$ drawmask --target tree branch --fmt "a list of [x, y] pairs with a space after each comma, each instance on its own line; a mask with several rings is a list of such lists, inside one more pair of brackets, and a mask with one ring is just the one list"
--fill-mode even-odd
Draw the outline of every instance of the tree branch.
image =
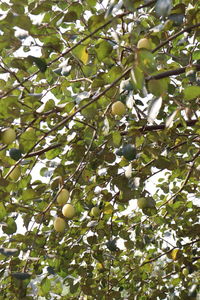
[[[165, 71], [165, 72], [160, 73], [147, 77], [146, 80], [147, 81], [154, 79], [158, 80], [164, 78], [176, 75], [179, 75], [185, 73], [187, 66], [186, 67], [182, 67], [177, 69]], [[195, 64], [192, 66], [196, 68], [196, 71], [200, 71], [200, 64]]]
[[153, 54], [155, 52], [167, 44], [172, 40], [174, 39], [185, 32], [188, 32], [195, 28], [200, 26], [200, 23], [197, 23], [197, 24], [187, 27], [181, 30], [175, 34], [170, 37], [155, 48], [152, 51]]
[[35, 156], [42, 155], [42, 154], [51, 150], [57, 148], [62, 145], [61, 143], [57, 143], [57, 144], [52, 145], [46, 148], [33, 152], [29, 153], [22, 158], [27, 158]]
[[[139, 131], [144, 132], [159, 130], [163, 130], [166, 129], [166, 128], [165, 124], [161, 123], [163, 124], [150, 125], [146, 125], [142, 127], [136, 129]], [[187, 126], [190, 127], [194, 126], [198, 120], [196, 119], [194, 120], [186, 121]], [[123, 136], [128, 134], [128, 132], [126, 131], [122, 131], [124, 132], [121, 132], [122, 137]], [[179, 128], [183, 126], [180, 122], [176, 127], [178, 127]]]

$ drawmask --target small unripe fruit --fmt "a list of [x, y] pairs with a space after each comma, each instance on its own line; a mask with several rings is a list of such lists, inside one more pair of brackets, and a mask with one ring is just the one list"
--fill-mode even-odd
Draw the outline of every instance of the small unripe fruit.
[[116, 102], [112, 104], [112, 108], [111, 110], [113, 115], [116, 115], [121, 116], [125, 114], [126, 110], [126, 108], [124, 104], [120, 101], [116, 101]]
[[144, 48], [150, 50], [151, 50], [151, 44], [150, 40], [146, 38], [143, 38], [139, 40], [137, 44], [137, 48], [139, 49]]
[[100, 213], [100, 209], [97, 207], [93, 207], [91, 210], [91, 214], [90, 212], [91, 216], [95, 217], [99, 217]]
[[146, 197], [142, 197], [138, 199], [137, 202], [138, 206], [140, 209], [153, 208], [155, 207], [155, 200], [152, 198]]
[[12, 171], [9, 176], [12, 180], [17, 181], [21, 175], [21, 169], [19, 165], [15, 167]]
[[73, 205], [69, 204], [65, 204], [62, 209], [62, 213], [65, 217], [70, 219], [74, 217], [75, 213], [75, 209], [74, 209]]
[[136, 148], [132, 145], [130, 144], [128, 144], [124, 146], [122, 150], [123, 155], [126, 159], [130, 161], [136, 158], [136, 153], [137, 155], [136, 150]]
[[4, 130], [1, 135], [1, 137], [2, 143], [7, 144], [7, 145], [13, 143], [16, 139], [16, 134], [14, 129], [10, 128], [9, 128], [5, 130]]
[[188, 268], [183, 268], [182, 273], [184, 276], [188, 276], [189, 272]]
[[62, 206], [67, 203], [67, 202], [69, 199], [69, 191], [66, 189], [62, 189], [57, 198], [57, 200], [58, 204]]
[[66, 224], [65, 220], [63, 218], [57, 217], [54, 221], [54, 229], [58, 232], [63, 232], [65, 230]]
[[9, 154], [10, 156], [13, 160], [17, 161], [21, 158], [22, 154], [20, 149], [15, 148], [11, 148], [13, 149], [10, 149]]

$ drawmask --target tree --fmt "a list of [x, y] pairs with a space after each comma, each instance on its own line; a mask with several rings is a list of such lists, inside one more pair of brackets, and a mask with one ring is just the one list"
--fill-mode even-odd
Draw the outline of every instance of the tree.
[[[0, 35], [1, 69], [0, 116], [1, 139], [0, 218], [2, 227], [0, 255], [1, 265], [1, 299], [48, 299], [196, 299], [199, 289], [200, 228], [199, 221], [199, 160], [200, 127], [198, 106], [200, 93], [200, 18], [198, 1], [179, 0], [169, 1], [98, 1], [94, 0], [76, 1], [61, 1], [11, 0], [1, 2]], [[151, 191], [147, 187], [148, 182], [155, 182], [157, 189]], [[66, 217], [62, 214], [65, 194], [67, 207]], [[20, 233], [23, 225], [26, 230], [25, 234]]]

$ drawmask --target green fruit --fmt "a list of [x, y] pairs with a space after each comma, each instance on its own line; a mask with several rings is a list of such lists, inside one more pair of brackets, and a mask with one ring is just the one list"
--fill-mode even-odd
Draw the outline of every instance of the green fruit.
[[100, 213], [100, 209], [97, 207], [93, 207], [91, 210], [90, 215], [91, 213], [91, 216], [95, 217], [99, 217]]
[[58, 232], [63, 232], [65, 230], [66, 224], [65, 220], [63, 218], [57, 217], [54, 221], [54, 229]]
[[117, 248], [116, 241], [117, 243], [116, 239], [112, 240], [111, 240], [106, 243], [107, 248], [111, 251], [118, 251], [118, 246]]
[[65, 204], [62, 209], [62, 214], [66, 217], [70, 219], [74, 217], [75, 213], [75, 211], [74, 207], [70, 204]]
[[116, 101], [116, 102], [112, 104], [112, 106], [111, 110], [113, 115], [116, 115], [121, 116], [125, 114], [126, 110], [126, 108], [124, 104], [120, 101]]
[[5, 130], [4, 130], [1, 135], [1, 139], [3, 144], [8, 144], [6, 145], [13, 143], [16, 139], [16, 134], [14, 129], [10, 128], [9, 128]]
[[12, 180], [17, 181], [21, 175], [21, 169], [19, 165], [15, 167], [12, 171], [9, 176]]
[[21, 157], [22, 155], [21, 150], [20, 150], [16, 148], [12, 148], [11, 150], [10, 148], [9, 154], [10, 156], [13, 160], [18, 161]]
[[123, 156], [123, 150], [121, 148], [116, 151], [116, 155], [121, 156]]
[[149, 39], [145, 38], [143, 38], [139, 40], [137, 44], [137, 48], [139, 49], [144, 48], [146, 49], [151, 50], [152, 46], [151, 48], [151, 43]]
[[151, 208], [155, 208], [155, 200], [153, 198], [147, 197], [142, 197], [137, 200], [137, 204], [140, 209]]
[[189, 272], [189, 270], [186, 266], [184, 269], [183, 267], [182, 273], [184, 276], [188, 276]]
[[122, 150], [122, 151], [124, 158], [125, 158], [130, 161], [131, 160], [135, 159], [136, 157], [137, 152], [136, 154], [136, 148], [132, 145], [130, 144], [128, 144], [124, 146]]
[[58, 204], [62, 206], [67, 203], [67, 202], [69, 199], [69, 191], [66, 189], [62, 189], [57, 198], [57, 200]]

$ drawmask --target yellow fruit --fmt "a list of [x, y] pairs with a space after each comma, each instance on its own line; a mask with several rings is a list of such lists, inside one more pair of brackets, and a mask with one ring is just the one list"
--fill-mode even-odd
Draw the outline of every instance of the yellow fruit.
[[116, 115], [121, 116], [125, 114], [126, 110], [126, 108], [124, 104], [120, 101], [116, 101], [116, 102], [112, 104], [112, 106], [111, 110], [113, 115]]
[[54, 221], [54, 229], [58, 232], [63, 232], [65, 230], [66, 224], [65, 220], [63, 218], [57, 217], [56, 217]]
[[57, 200], [58, 204], [62, 206], [67, 203], [67, 202], [69, 198], [69, 191], [66, 189], [62, 189], [57, 198]]
[[95, 217], [99, 217], [100, 213], [100, 209], [97, 207], [93, 207], [91, 210], [90, 215], [91, 213], [91, 216]]
[[16, 139], [16, 133], [14, 129], [10, 128], [9, 128], [5, 130], [4, 130], [1, 135], [1, 137], [2, 143], [7, 144], [7, 145], [13, 143]]
[[150, 50], [151, 50], [151, 44], [150, 40], [146, 38], [143, 38], [139, 40], [137, 44], [137, 47], [138, 49], [143, 48]]
[[17, 181], [21, 175], [21, 169], [19, 165], [17, 165], [12, 171], [9, 176], [12, 180]]
[[65, 204], [62, 209], [62, 214], [66, 217], [70, 219], [74, 217], [75, 213], [75, 211], [74, 207], [70, 204]]

